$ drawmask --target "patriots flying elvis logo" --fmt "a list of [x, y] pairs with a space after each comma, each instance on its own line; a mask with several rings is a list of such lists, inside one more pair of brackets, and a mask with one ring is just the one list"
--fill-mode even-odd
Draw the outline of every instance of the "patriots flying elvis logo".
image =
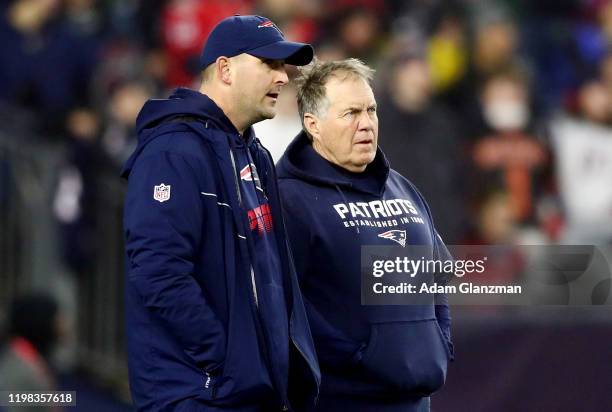
[[403, 247], [407, 246], [406, 245], [406, 230], [390, 230], [385, 232], [378, 235], [378, 237], [391, 240], [399, 244]]
[[240, 178], [245, 181], [253, 181], [253, 180], [257, 181], [259, 180], [257, 176], [252, 171], [251, 167], [247, 164], [240, 172]]
[[275, 24], [271, 21], [268, 20], [258, 25], [258, 29], [265, 28], [272, 28], [279, 32], [282, 36], [282, 33]]

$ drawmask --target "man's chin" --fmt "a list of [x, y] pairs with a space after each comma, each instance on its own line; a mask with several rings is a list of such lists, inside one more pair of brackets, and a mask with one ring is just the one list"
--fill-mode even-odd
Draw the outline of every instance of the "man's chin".
[[364, 165], [368, 165], [374, 161], [376, 152], [369, 154], [367, 154], [360, 158], [360, 164]]
[[359, 160], [367, 164], [372, 162], [374, 160], [376, 153], [376, 151], [368, 150], [367, 151], [363, 151], [359, 152]]
[[261, 120], [265, 120], [274, 118], [277, 114], [277, 112], [274, 108], [273, 110], [269, 110], [261, 113]]

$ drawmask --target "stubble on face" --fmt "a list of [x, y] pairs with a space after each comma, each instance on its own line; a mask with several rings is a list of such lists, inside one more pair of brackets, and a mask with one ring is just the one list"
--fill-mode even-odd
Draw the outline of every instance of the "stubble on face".
[[286, 74], [279, 73], [280, 70], [284, 71], [283, 62], [262, 59], [246, 54], [242, 54], [236, 57], [235, 96], [236, 107], [247, 120], [250, 125], [266, 119], [270, 119], [275, 117], [277, 112], [277, 102], [283, 85], [287, 83], [286, 78]]

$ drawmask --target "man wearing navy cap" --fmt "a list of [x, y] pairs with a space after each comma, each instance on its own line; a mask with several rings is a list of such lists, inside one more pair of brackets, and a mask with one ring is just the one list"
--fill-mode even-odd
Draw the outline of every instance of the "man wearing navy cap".
[[199, 91], [179, 88], [169, 99], [147, 101], [137, 119], [139, 144], [121, 173], [128, 181], [124, 217], [124, 231], [127, 257], [126, 316], [130, 385], [134, 404], [141, 411], [294, 411], [310, 409], [317, 399], [320, 374], [308, 324], [286, 238], [272, 159], [254, 135], [252, 124], [275, 116], [277, 97], [288, 79], [284, 64], [305, 65], [313, 59], [312, 46], [287, 41], [272, 21], [260, 16], [232, 16], [220, 22], [211, 33], [201, 55], [202, 83]]

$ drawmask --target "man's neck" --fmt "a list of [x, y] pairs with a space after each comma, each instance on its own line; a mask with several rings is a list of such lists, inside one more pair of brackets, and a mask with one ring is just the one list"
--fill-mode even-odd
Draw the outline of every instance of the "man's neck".
[[245, 131], [250, 125], [245, 121], [241, 119], [241, 117], [233, 107], [231, 100], [227, 94], [223, 93], [214, 87], [207, 87], [203, 84], [199, 91], [199, 92], [207, 96], [223, 111], [226, 116], [238, 131], [241, 136], [243, 135]]

